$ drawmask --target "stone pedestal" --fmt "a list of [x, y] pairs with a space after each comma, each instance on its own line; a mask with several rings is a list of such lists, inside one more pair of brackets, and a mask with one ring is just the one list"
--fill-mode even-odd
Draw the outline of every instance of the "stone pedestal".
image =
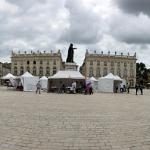
[[65, 63], [65, 70], [70, 70], [77, 71], [78, 67], [79, 66], [75, 63], [67, 63], [69, 62]]

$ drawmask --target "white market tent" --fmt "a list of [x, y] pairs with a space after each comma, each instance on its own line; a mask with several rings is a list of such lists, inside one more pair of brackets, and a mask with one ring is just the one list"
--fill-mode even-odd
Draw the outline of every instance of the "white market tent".
[[91, 80], [92, 87], [94, 92], [97, 92], [98, 86], [98, 80], [97, 80], [93, 77], [89, 78], [90, 82]]
[[23, 87], [23, 91], [36, 91], [36, 85], [38, 82], [39, 81], [39, 77], [36, 77], [29, 73], [30, 72], [25, 72], [21, 77], [21, 82]]
[[119, 77], [114, 76], [112, 73], [109, 73], [107, 76], [99, 78], [98, 83], [98, 92], [108, 92], [112, 93], [116, 90], [114, 89], [120, 85], [121, 82], [122, 84], [122, 79]]
[[47, 89], [48, 79], [46, 76], [44, 76], [40, 78], [40, 82], [42, 90], [43, 89]]
[[64, 79], [69, 79], [67, 78], [74, 79], [85, 79], [85, 78], [80, 72], [76, 71], [69, 70], [65, 70], [63, 71], [59, 71], [54, 75], [48, 78], [51, 79], [61, 79], [59, 78]]
[[2, 79], [7, 80], [11, 79], [15, 79], [16, 77], [10, 73], [8, 73], [8, 74], [2, 77]]
[[85, 82], [85, 78], [80, 72], [71, 70], [62, 70], [64, 71], [59, 71], [54, 75], [48, 78], [48, 92], [53, 91], [55, 91], [52, 89], [56, 89], [57, 91], [58, 87], [59, 89], [61, 85], [63, 84], [67, 87], [72, 85], [70, 84], [74, 81], [77, 82], [77, 86], [79, 86], [79, 84], [82, 84], [82, 86]]

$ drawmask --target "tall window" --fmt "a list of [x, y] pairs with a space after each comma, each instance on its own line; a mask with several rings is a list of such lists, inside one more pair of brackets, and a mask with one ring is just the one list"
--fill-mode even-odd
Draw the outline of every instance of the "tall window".
[[100, 61], [97, 61], [97, 66], [100, 66]]
[[27, 61], [27, 65], [31, 64], [30, 63], [30, 61]]
[[54, 60], [53, 63], [53, 65], [56, 65], [56, 60]]
[[29, 73], [30, 71], [30, 67], [27, 67], [26, 71], [27, 70]]
[[33, 70], [33, 75], [36, 75], [36, 67], [34, 65]]
[[22, 65], [20, 68], [20, 74], [21, 76], [24, 72], [24, 69]]
[[56, 74], [57, 71], [56, 67], [53, 67], [53, 75]]
[[96, 71], [96, 75], [97, 77], [101, 77], [100, 70], [99, 66]]
[[121, 72], [120, 68], [118, 69], [117, 70], [117, 75], [121, 77]]
[[117, 62], [117, 66], [120, 67], [120, 62]]
[[125, 67], [127, 67], [127, 63], [125, 61], [124, 66]]
[[130, 77], [134, 77], [134, 70], [132, 68], [130, 71]]
[[107, 68], [104, 68], [103, 72], [103, 76], [106, 76], [107, 74]]
[[127, 78], [127, 69], [125, 67], [124, 72], [124, 78]]
[[50, 74], [50, 68], [48, 67], [46, 67], [46, 75], [49, 76]]
[[90, 61], [90, 65], [93, 65], [93, 61]]
[[43, 76], [43, 67], [40, 67], [39, 70], [39, 75], [42, 76]]
[[105, 60], [104, 65], [105, 66], [107, 66], [107, 62]]
[[131, 63], [130, 66], [131, 70], [133, 67], [133, 63]]
[[14, 75], [17, 75], [17, 67], [14, 67]]
[[112, 66], [114, 66], [114, 62], [112, 60], [111, 65]]
[[34, 59], [33, 64], [36, 65], [36, 61]]
[[93, 75], [93, 68], [91, 66], [89, 69], [89, 76], [92, 77]]

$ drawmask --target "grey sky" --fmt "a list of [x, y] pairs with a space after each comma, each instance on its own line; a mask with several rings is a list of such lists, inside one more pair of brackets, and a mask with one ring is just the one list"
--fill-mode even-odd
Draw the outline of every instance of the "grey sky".
[[150, 51], [149, 52], [150, 44], [150, 8], [149, 10], [150, 0], [79, 0], [12, 0], [0, 0], [0, 61], [10, 61], [11, 50], [20, 51], [24, 52], [26, 50], [30, 52], [32, 50], [40, 50], [49, 52], [61, 49], [64, 61], [66, 57], [69, 44], [71, 41], [78, 48], [75, 52], [75, 61], [81, 66], [86, 50], [88, 48], [91, 52], [95, 50], [99, 53], [103, 50], [105, 54], [110, 50], [112, 54], [116, 51], [119, 53], [123, 52], [124, 54], [137, 52], [138, 61], [142, 61], [150, 68], [150, 57], [149, 59]]

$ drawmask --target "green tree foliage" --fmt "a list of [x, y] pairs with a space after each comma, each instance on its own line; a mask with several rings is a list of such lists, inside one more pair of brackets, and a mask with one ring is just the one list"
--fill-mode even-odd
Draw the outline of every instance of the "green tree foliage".
[[150, 73], [150, 69], [147, 69], [145, 64], [143, 63], [137, 63], [136, 66], [136, 79], [138, 83], [141, 83], [145, 85], [148, 83], [148, 73]]

